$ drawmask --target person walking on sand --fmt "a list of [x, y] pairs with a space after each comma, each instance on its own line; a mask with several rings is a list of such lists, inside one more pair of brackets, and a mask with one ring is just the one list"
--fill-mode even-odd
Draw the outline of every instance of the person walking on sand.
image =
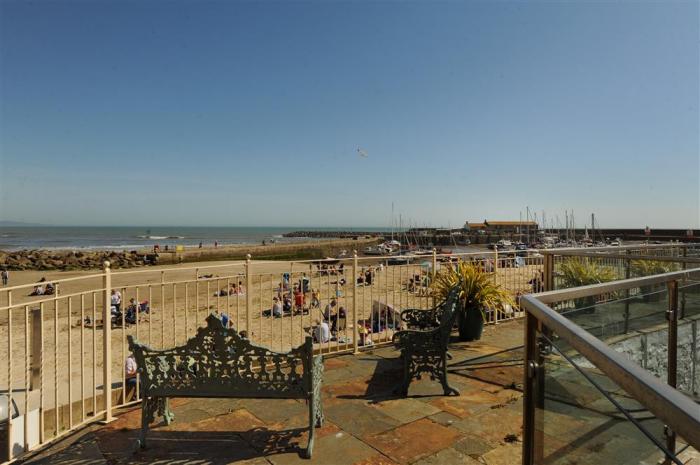
[[1, 273], [0, 273], [2, 280], [3, 287], [8, 285], [9, 277], [9, 271], [8, 273], [7, 269], [3, 269]]

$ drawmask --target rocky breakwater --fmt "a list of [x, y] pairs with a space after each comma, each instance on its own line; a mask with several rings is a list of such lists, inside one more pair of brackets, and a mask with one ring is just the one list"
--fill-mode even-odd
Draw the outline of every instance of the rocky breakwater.
[[134, 251], [129, 252], [101, 251], [58, 251], [36, 250], [23, 250], [14, 252], [0, 252], [0, 269], [15, 270], [58, 270], [101, 269], [105, 260], [110, 261], [112, 268], [127, 268], [144, 265], [144, 256]]

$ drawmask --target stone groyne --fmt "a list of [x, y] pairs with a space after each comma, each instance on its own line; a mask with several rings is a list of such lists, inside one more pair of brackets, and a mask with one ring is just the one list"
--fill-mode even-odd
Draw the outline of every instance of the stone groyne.
[[356, 250], [360, 251], [365, 247], [378, 242], [375, 238], [365, 239], [355, 238], [348, 239], [311, 240], [293, 243], [274, 243], [263, 245], [242, 244], [213, 247], [188, 247], [181, 250], [161, 250], [156, 254], [150, 249], [144, 249], [128, 251], [84, 251], [62, 250], [25, 250], [9, 252], [0, 251], [0, 268], [12, 271], [33, 270], [56, 270], [61, 271], [95, 269], [102, 269], [104, 261], [110, 261], [112, 268], [128, 268], [160, 264], [169, 264], [191, 262], [245, 259], [249, 253], [255, 259], [295, 260], [314, 259], [336, 256], [341, 250], [351, 251]]

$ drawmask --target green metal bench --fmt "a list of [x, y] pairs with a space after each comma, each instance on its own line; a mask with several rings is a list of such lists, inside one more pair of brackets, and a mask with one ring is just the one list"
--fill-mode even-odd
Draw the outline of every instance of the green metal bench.
[[[396, 348], [400, 350], [403, 364], [403, 381], [394, 393], [407, 396], [409, 386], [413, 379], [421, 379], [422, 373], [428, 373], [433, 381], [438, 379], [442, 385], [445, 395], [459, 395], [459, 391], [448, 384], [447, 373], [448, 344], [457, 313], [459, 298], [459, 292], [456, 288], [449, 295], [445, 302], [431, 310], [416, 310], [412, 309], [405, 314], [409, 316], [404, 320], [410, 326], [417, 326], [424, 329], [409, 329], [400, 331], [394, 334], [392, 340]], [[424, 312], [421, 316], [418, 312]]]
[[299, 399], [306, 399], [309, 406], [309, 436], [305, 456], [310, 459], [313, 450], [314, 428], [322, 425], [324, 419], [321, 398], [321, 387], [323, 371], [322, 355], [314, 356], [312, 338], [307, 336], [305, 343], [287, 353], [274, 352], [266, 348], [257, 346], [241, 336], [232, 328], [225, 328], [220, 319], [213, 314], [206, 318], [207, 326], [198, 329], [197, 334], [187, 341], [185, 345], [165, 350], [155, 350], [137, 342], [132, 336], [128, 336], [129, 346], [135, 357], [141, 381], [142, 405], [142, 426], [138, 442], [139, 447], [145, 447], [149, 423], [154, 421], [156, 413], [168, 424], [175, 418], [169, 408], [168, 399], [176, 397]]

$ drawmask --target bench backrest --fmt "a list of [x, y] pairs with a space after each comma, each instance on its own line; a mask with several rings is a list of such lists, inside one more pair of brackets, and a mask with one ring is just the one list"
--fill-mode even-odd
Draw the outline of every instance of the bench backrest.
[[440, 316], [440, 324], [438, 330], [440, 333], [442, 343], [446, 345], [448, 343], [459, 309], [460, 302], [459, 297], [460, 289], [456, 287], [450, 291], [447, 298], [440, 306], [441, 311]]
[[128, 336], [129, 345], [137, 364], [144, 396], [221, 397], [306, 398], [312, 389], [313, 345], [311, 337], [307, 337], [304, 344], [286, 353], [275, 352], [263, 347], [257, 346], [241, 336], [232, 328], [226, 328], [218, 317], [212, 314], [206, 318], [207, 326], [198, 329], [197, 334], [182, 346], [164, 350], [155, 350], [138, 343], [132, 336]]

